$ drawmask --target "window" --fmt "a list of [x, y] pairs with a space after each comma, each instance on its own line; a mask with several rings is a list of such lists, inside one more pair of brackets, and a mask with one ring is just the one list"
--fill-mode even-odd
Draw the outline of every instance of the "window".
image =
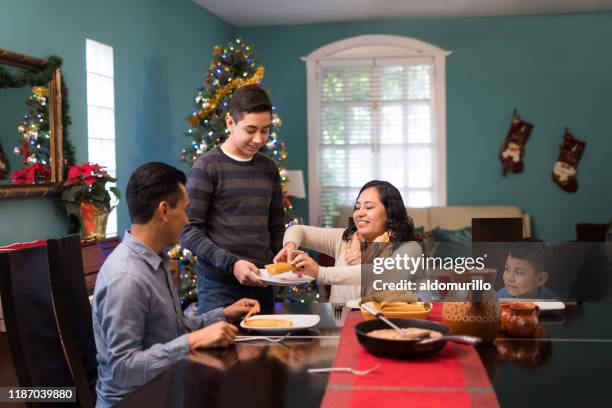
[[305, 58], [308, 70], [309, 170], [310, 224], [331, 226], [343, 207], [352, 206], [361, 186], [370, 180], [379, 179], [389, 181], [401, 191], [406, 207], [419, 207], [446, 204], [445, 157], [445, 119], [444, 60], [448, 52], [417, 40], [393, 36], [362, 36], [334, 43], [315, 51]]
[[[87, 98], [88, 132], [88, 160], [106, 167], [109, 174], [116, 178], [115, 120], [114, 109], [114, 84], [113, 47], [88, 39], [86, 43]], [[117, 236], [117, 214], [115, 208], [108, 217], [107, 236]], [[117, 205], [112, 201], [111, 205]], [[111, 186], [110, 182], [107, 187]]]

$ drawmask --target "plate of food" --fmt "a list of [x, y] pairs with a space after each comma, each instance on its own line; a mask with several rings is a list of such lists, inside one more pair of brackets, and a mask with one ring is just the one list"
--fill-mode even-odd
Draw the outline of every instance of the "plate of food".
[[256, 331], [264, 333], [286, 333], [308, 329], [314, 327], [319, 323], [320, 319], [319, 315], [282, 314], [276, 314], [274, 315], [257, 315], [241, 322], [240, 326], [245, 329], [252, 331]]
[[298, 269], [294, 265], [284, 262], [279, 262], [272, 264], [266, 265], [264, 269], [260, 269], [261, 275], [261, 280], [268, 285], [277, 286], [297, 285], [312, 282], [315, 278], [305, 275], [299, 276], [294, 272]]
[[[392, 301], [372, 302], [374, 301], [366, 302], [375, 309], [381, 311], [385, 317], [390, 318], [426, 319], [434, 306], [429, 302], [412, 302]], [[361, 307], [361, 312], [365, 320], [375, 319], [375, 317]]]
[[565, 309], [565, 304], [561, 301], [556, 300], [538, 299], [528, 299], [506, 298], [500, 298], [499, 301], [502, 302], [531, 302], [537, 305], [540, 313], [545, 313], [550, 312], [561, 311]]
[[353, 310], [357, 310], [361, 309], [361, 304], [360, 306], [361, 300], [360, 298], [352, 298], [354, 299], [349, 299], [345, 304], [348, 308]]
[[400, 358], [413, 357], [436, 352], [442, 349], [446, 345], [446, 340], [441, 340], [426, 344], [418, 343], [426, 338], [434, 339], [450, 334], [450, 330], [447, 326], [434, 322], [422, 320], [406, 319], [392, 319], [390, 320], [404, 331], [404, 336], [400, 337], [396, 332], [380, 320], [371, 320], [360, 322], [355, 326], [355, 330], [359, 343], [369, 352], [375, 355]]

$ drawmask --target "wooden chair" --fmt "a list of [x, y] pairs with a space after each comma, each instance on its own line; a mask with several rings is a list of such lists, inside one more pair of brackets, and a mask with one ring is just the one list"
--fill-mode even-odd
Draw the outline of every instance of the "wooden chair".
[[69, 367], [72, 373], [81, 406], [86, 407], [91, 407], [95, 406], [97, 373], [96, 349], [93, 331], [92, 314], [83, 272], [83, 264], [80, 235], [72, 235], [66, 237], [48, 240], [47, 244], [49, 267], [50, 282], [58, 326], [63, 342]]
[[[56, 320], [51, 291], [46, 247], [38, 246], [7, 252], [0, 252], [0, 293], [3, 309], [8, 341], [20, 387], [73, 387], [74, 383], [69, 366], [66, 360]], [[29, 407], [43, 407], [49, 404], [27, 403]], [[54, 403], [54, 406], [74, 406], [74, 403]]]
[[493, 280], [494, 288], [497, 290], [503, 287], [503, 275], [504, 267], [508, 251], [512, 243], [519, 241], [523, 238], [523, 218], [472, 218], [472, 252], [474, 257], [487, 255], [486, 265], [489, 267], [496, 270], [496, 275]]
[[575, 225], [576, 231], [576, 241], [581, 242], [606, 242], [606, 236], [609, 224], [580, 223], [579, 223]]

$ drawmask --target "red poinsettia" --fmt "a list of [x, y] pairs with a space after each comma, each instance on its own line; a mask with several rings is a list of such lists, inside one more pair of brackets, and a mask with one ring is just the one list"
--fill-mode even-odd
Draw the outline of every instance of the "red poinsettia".
[[[85, 164], [78, 166], [71, 166], [68, 171], [68, 180], [64, 184], [64, 186], [69, 186], [84, 183], [91, 186], [97, 179], [107, 178], [111, 178], [108, 174], [103, 166], [86, 162]], [[115, 181], [113, 180], [105, 180], [108, 181]]]
[[23, 169], [15, 171], [11, 173], [10, 178], [12, 180], [11, 184], [29, 184], [44, 183], [49, 181], [50, 175], [50, 171], [48, 167], [43, 165], [39, 163], [35, 163], [30, 166], [24, 167]]
[[62, 194], [62, 200], [68, 213], [78, 214], [80, 203], [90, 203], [101, 209], [111, 210], [109, 190], [118, 200], [120, 196], [119, 190], [115, 187], [111, 187], [107, 191], [106, 186], [106, 182], [114, 182], [117, 180], [110, 176], [105, 169], [105, 167], [87, 162], [79, 166], [71, 166], [68, 171], [68, 178], [64, 184], [64, 190]]

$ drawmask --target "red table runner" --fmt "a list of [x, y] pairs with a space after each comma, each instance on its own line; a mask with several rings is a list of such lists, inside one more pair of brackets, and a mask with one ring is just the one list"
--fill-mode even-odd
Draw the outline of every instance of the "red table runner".
[[26, 248], [33, 247], [42, 246], [46, 246], [47, 241], [45, 240], [38, 240], [36, 241], [26, 242], [10, 244], [10, 245], [0, 247], [0, 252], [13, 251]]
[[[357, 376], [347, 373], [331, 373], [322, 404], [326, 408], [359, 407], [409, 407], [413, 408], [458, 407], [499, 407], [498, 401], [481, 360], [473, 347], [449, 343], [439, 352], [425, 358], [399, 360], [372, 356], [358, 342], [354, 329], [355, 324], [363, 320], [359, 312], [351, 312], [347, 317], [341, 333], [340, 342], [333, 367], [350, 367], [356, 369], [367, 369], [381, 363], [380, 368], [367, 376]], [[436, 305], [430, 316], [430, 320], [441, 321], [440, 306]]]

